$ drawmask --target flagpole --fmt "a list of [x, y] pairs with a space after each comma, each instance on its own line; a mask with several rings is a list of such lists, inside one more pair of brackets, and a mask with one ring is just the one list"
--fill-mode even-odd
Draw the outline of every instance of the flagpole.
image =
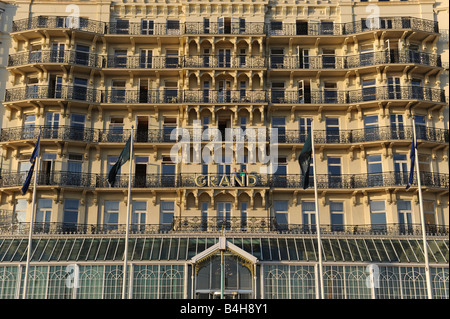
[[[417, 146], [416, 130], [415, 123], [415, 119], [413, 115], [412, 119], [413, 125], [413, 137], [415, 160], [415, 167], [417, 176], [417, 180], [419, 197], [419, 203], [422, 232], [423, 245], [425, 261], [425, 270], [427, 286], [427, 291], [428, 299], [432, 299], [431, 278], [430, 273], [428, 251], [427, 246], [426, 235], [425, 218], [424, 213], [422, 192], [421, 185], [421, 178], [420, 174], [418, 153]], [[413, 166], [409, 169], [413, 170]]]
[[126, 228], [125, 249], [124, 254], [123, 277], [122, 299], [127, 299], [127, 271], [128, 253], [128, 249], [129, 231], [130, 225], [131, 203], [131, 191], [132, 179], [133, 157], [133, 135], [134, 127], [133, 124], [131, 129], [130, 148], [129, 172], [128, 191], [127, 207]]
[[311, 120], [311, 144], [312, 148], [313, 168], [314, 185], [315, 203], [316, 226], [318, 246], [319, 271], [320, 294], [322, 300], [324, 298], [324, 293], [323, 272], [322, 249], [321, 237], [320, 222], [319, 212], [318, 193], [317, 183], [316, 168], [315, 152], [314, 141], [314, 130], [313, 128], [314, 124], [314, 120]]
[[[32, 252], [32, 237], [34, 221], [36, 201], [37, 180], [37, 176], [39, 172], [40, 156], [40, 145], [38, 146], [38, 153], [36, 159], [37, 163], [36, 164], [36, 168], [34, 171], [34, 183], [33, 187], [32, 206], [32, 211], [30, 221], [29, 235], [28, 242], [28, 246], [26, 263], [25, 274], [23, 292], [23, 299], [26, 299], [27, 297], [28, 281], [30, 264]], [[38, 143], [40, 144], [40, 137]]]

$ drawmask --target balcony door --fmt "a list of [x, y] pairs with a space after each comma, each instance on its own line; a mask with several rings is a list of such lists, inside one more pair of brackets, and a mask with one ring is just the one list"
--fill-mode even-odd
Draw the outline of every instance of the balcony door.
[[326, 118], [326, 142], [329, 143], [339, 143], [340, 141], [340, 131], [339, 118]]
[[272, 129], [277, 129], [278, 141], [280, 143], [286, 143], [286, 118], [284, 117], [272, 117]]
[[381, 155], [376, 154], [378, 155], [369, 155], [366, 157], [367, 161], [368, 182], [368, 186], [371, 187], [383, 186], [383, 179], [382, 160]]
[[412, 212], [411, 209], [411, 201], [399, 200], [397, 203], [398, 216], [399, 230], [401, 234], [413, 234]]
[[369, 116], [365, 116], [364, 119], [364, 133], [365, 137], [364, 141], [375, 141], [380, 140], [379, 128], [378, 123], [378, 115], [371, 115]]
[[136, 156], [135, 159], [135, 172], [134, 187], [139, 188], [144, 188], [146, 187], [147, 175], [147, 169], [149, 162], [149, 157], [141, 156]]
[[388, 98], [391, 99], [401, 99], [402, 97], [402, 95], [400, 83], [400, 78], [398, 77], [388, 77], [387, 81], [388, 87]]
[[342, 169], [341, 158], [339, 157], [328, 157], [328, 183], [329, 183], [328, 187], [331, 188], [341, 188], [343, 187], [342, 182]]
[[50, 62], [53, 63], [62, 63], [64, 62], [65, 52], [65, 44], [63, 43], [52, 43], [52, 45], [50, 55]]
[[231, 211], [232, 203], [230, 202], [218, 202], [217, 205], [217, 229], [220, 230], [224, 229], [229, 230], [231, 225]]
[[53, 180], [54, 171], [55, 169], [56, 153], [44, 153], [42, 156], [42, 161], [41, 163], [42, 167], [41, 171], [42, 175], [41, 178], [44, 179], [40, 182], [45, 185], [51, 185]]
[[61, 99], [62, 97], [63, 91], [62, 84], [63, 80], [62, 75], [58, 75], [50, 74], [49, 77], [49, 88], [48, 97], [51, 98]]
[[394, 160], [395, 185], [407, 185], [409, 177], [407, 156], [406, 154], [394, 154], [393, 158]]
[[[137, 116], [136, 122], [137, 121], [136, 141], [137, 142], [145, 143], [149, 141], [149, 117], [147, 116]], [[151, 140], [153, 141], [151, 142], [157, 142], [155, 141]]]
[[401, 114], [391, 114], [390, 117], [390, 125], [391, 139], [401, 139], [401, 140], [405, 139], [405, 133], [403, 119], [403, 115]]
[[65, 184], [73, 186], [82, 186], [82, 165], [83, 163], [82, 158], [83, 158], [82, 154], [69, 154], [68, 156], [67, 171], [67, 181], [61, 181]]
[[172, 162], [170, 156], [164, 156], [163, 159], [161, 166], [161, 186], [164, 187], [175, 187], [176, 175], [175, 177], [176, 168], [175, 164]]
[[47, 112], [45, 118], [45, 128], [43, 132], [43, 138], [55, 139], [58, 138], [59, 124], [60, 118], [60, 114], [55, 112]]
[[151, 49], [141, 49], [140, 54], [140, 68], [149, 69], [151, 69], [153, 65], [153, 50]]
[[374, 53], [373, 44], [371, 43], [369, 44], [364, 44], [360, 46], [360, 66], [367, 66], [374, 65]]
[[70, 128], [69, 139], [72, 140], [76, 140], [80, 141], [84, 140], [85, 134], [84, 135], [86, 115], [81, 114], [71, 114]]
[[368, 79], [362, 81], [362, 100], [365, 101], [373, 101], [377, 99], [376, 79]]
[[218, 52], [218, 67], [223, 68], [230, 68], [231, 66], [231, 49], [219, 49]]
[[325, 69], [332, 69], [336, 68], [336, 61], [335, 50], [333, 49], [323, 49], [322, 52], [322, 68]]
[[218, 83], [218, 102], [221, 103], [230, 103], [231, 101], [231, 81], [229, 80], [220, 80]]

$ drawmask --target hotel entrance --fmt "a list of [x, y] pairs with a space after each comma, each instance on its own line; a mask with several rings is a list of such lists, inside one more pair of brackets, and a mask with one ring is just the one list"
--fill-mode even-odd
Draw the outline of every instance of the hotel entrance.
[[255, 274], [257, 259], [243, 250], [229, 242], [226, 242], [223, 237], [220, 242], [194, 257], [191, 261], [195, 264], [195, 273], [193, 285], [195, 288], [195, 299], [249, 299], [254, 298], [255, 294], [256, 279]]

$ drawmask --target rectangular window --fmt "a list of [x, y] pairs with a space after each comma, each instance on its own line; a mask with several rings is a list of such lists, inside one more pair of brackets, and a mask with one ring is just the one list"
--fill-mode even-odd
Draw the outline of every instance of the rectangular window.
[[34, 226], [34, 231], [38, 232], [42, 232], [46, 233], [50, 230], [50, 226], [52, 207], [52, 199], [44, 199], [42, 198], [38, 200], [38, 205], [36, 215], [36, 222]]
[[117, 230], [118, 228], [119, 214], [119, 201], [105, 201], [104, 208], [104, 226], [105, 230]]
[[328, 157], [327, 162], [328, 160], [328, 177], [329, 187], [332, 188], [342, 188], [342, 175], [341, 158], [339, 157]]
[[344, 221], [344, 203], [342, 202], [330, 202], [330, 210], [331, 230], [334, 231], [343, 231], [345, 230]]
[[376, 81], [377, 80], [373, 79], [362, 80], [362, 97], [363, 101], [373, 101], [377, 99], [376, 82]]
[[288, 227], [288, 214], [289, 202], [287, 201], [274, 201], [274, 213], [276, 220], [278, 228], [279, 229], [289, 228]]
[[407, 185], [409, 177], [408, 165], [407, 156], [406, 154], [394, 154], [393, 158], [394, 162], [395, 186], [396, 185]]
[[75, 64], [84, 65], [89, 65], [90, 47], [86, 45], [77, 44], [75, 47]]
[[273, 35], [282, 35], [283, 33], [283, 22], [281, 21], [271, 21], [270, 24], [270, 34]]
[[340, 131], [339, 118], [326, 118], [326, 137], [327, 143], [339, 143], [340, 141]]
[[224, 229], [229, 230], [231, 226], [231, 211], [232, 203], [230, 202], [221, 202], [217, 203], [217, 230], [221, 230]]
[[368, 185], [372, 187], [377, 186], [382, 186], [383, 184], [383, 176], [382, 163], [382, 159], [381, 155], [369, 155], [366, 157], [367, 161], [368, 183]]
[[311, 128], [312, 118], [300, 117], [299, 120], [299, 136], [300, 140], [299, 141], [300, 143], [304, 143], [306, 140], [308, 133], [308, 132]]
[[177, 20], [167, 20], [167, 34], [170, 35], [175, 35], [180, 34], [180, 22]]
[[310, 232], [315, 233], [316, 229], [315, 202], [311, 201], [303, 201], [302, 204], [302, 214], [303, 228], [306, 233]]
[[153, 35], [154, 33], [154, 21], [152, 20], [142, 19], [141, 22], [141, 34], [146, 35]]
[[397, 203], [399, 230], [401, 234], [411, 234], [413, 233], [412, 222], [411, 201], [398, 200]]
[[79, 209], [79, 200], [75, 199], [66, 199], [64, 202], [63, 228], [64, 231], [73, 232], [77, 230], [78, 217]]
[[116, 20], [116, 34], [128, 34], [129, 32], [129, 20]]
[[174, 214], [174, 212], [175, 206], [173, 201], [161, 201], [160, 208], [160, 227], [164, 230], [168, 230], [172, 229], [172, 225]]
[[28, 203], [26, 199], [18, 199], [16, 203], [14, 210], [14, 213], [13, 222], [19, 224], [19, 228], [22, 229], [24, 228], [26, 219], [27, 207]]
[[202, 202], [201, 205], [201, 230], [203, 231], [207, 231], [208, 223], [208, 211], [209, 203], [207, 202]]
[[378, 120], [378, 116], [376, 115], [371, 115], [369, 116], [365, 116], [364, 119], [364, 127], [365, 141], [376, 141], [380, 139], [379, 133]]
[[134, 201], [133, 204], [132, 218], [131, 223], [132, 223], [131, 230], [137, 232], [141, 232], [145, 231], [146, 218], [147, 210], [147, 202], [145, 201]]
[[108, 137], [108, 142], [122, 142], [124, 139], [124, 129], [123, 118], [117, 117], [113, 117], [110, 119]]
[[247, 218], [248, 202], [242, 202], [240, 207], [241, 213], [241, 230], [247, 230]]
[[386, 218], [385, 201], [371, 201], [370, 204], [371, 220], [372, 230], [376, 232], [382, 231], [382, 232], [386, 231]]

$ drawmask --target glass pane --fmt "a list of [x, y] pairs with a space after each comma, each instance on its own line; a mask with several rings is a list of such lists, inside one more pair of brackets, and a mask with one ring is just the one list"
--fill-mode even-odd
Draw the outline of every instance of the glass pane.
[[336, 261], [343, 261], [343, 257], [341, 251], [339, 243], [337, 239], [330, 239], [331, 247], [333, 251], [334, 255]]
[[395, 252], [395, 250], [390, 240], [383, 240], [384, 245], [390, 261], [393, 262], [399, 261], [397, 256]]
[[160, 255], [161, 242], [161, 238], [154, 238], [153, 240], [153, 244], [151, 256], [150, 260], [158, 260]]
[[271, 254], [269, 248], [269, 240], [266, 238], [261, 238], [262, 255], [262, 260], [266, 261], [268, 260], [272, 260], [271, 258]]
[[299, 260], [298, 258], [297, 251], [295, 245], [294, 239], [290, 238], [288, 238], [287, 241], [287, 245], [289, 253], [290, 260]]
[[[306, 252], [308, 260], [310, 260], [314, 261], [318, 260], [316, 254], [316, 250], [314, 246], [313, 245], [313, 239], [306, 238], [305, 237], [304, 242], [306, 248]], [[316, 247], [316, 243], [314, 243], [315, 245]]]
[[346, 239], [341, 239], [343, 240], [339, 240], [339, 243], [342, 251], [343, 257], [343, 261], [351, 262], [352, 260], [352, 256]]
[[91, 245], [90, 250], [87, 256], [86, 260], [92, 261], [95, 260], [98, 250], [100, 245], [101, 239], [93, 239]]
[[179, 260], [186, 260], [187, 248], [187, 238], [180, 238], [179, 245], [178, 261]]
[[153, 238], [145, 238], [143, 250], [141, 260], [150, 260], [151, 252], [152, 252]]
[[372, 239], [365, 239], [365, 242], [367, 246], [369, 253], [372, 259], [372, 261], [380, 261], [380, 256], [379, 258], [377, 250], [374, 244]]
[[196, 255], [197, 253], [197, 238], [189, 238], [188, 241], [188, 259], [190, 259]]
[[57, 240], [55, 239], [50, 239], [44, 251], [42, 256], [41, 257], [41, 261], [48, 261], [51, 256], [51, 254], [57, 242]]
[[32, 242], [32, 246], [33, 254], [31, 260], [34, 261], [39, 261], [39, 259], [45, 246], [45, 245], [47, 242], [47, 241], [43, 239], [41, 240], [36, 240], [36, 243], [34, 239]]
[[391, 240], [393, 246], [400, 260], [400, 262], [409, 262], [409, 261], [401, 245], [399, 240]]
[[388, 256], [385, 248], [381, 240], [376, 239], [374, 240], [373, 240], [381, 259], [381, 261], [390, 261], [389, 257]]
[[288, 256], [287, 247], [287, 246], [285, 238], [279, 238], [278, 241], [280, 254], [281, 260], [289, 260]]
[[261, 243], [260, 239], [256, 238], [253, 238], [251, 239], [253, 256], [261, 260], [262, 256], [261, 255]]
[[349, 239], [347, 240], [350, 248], [350, 250], [352, 254], [355, 261], [362, 261], [364, 260], [359, 252], [355, 239]]
[[424, 263], [425, 261], [423, 251], [423, 245], [421, 241], [420, 243], [416, 240], [411, 240], [409, 241], [415, 254], [415, 255], [419, 262], [420, 262]]
[[364, 240], [360, 239], [356, 239], [357, 244], [362, 257], [362, 260], [365, 261], [371, 261], [369, 253], [364, 243]]
[[403, 249], [405, 252], [408, 259], [412, 262], [417, 262], [417, 259], [410, 245], [408, 240], [400, 240], [401, 246], [402, 244]]
[[119, 239], [116, 251], [113, 257], [114, 260], [122, 260], [124, 259], [125, 243], [125, 239], [121, 239], [123, 238]]
[[162, 260], [166, 260], [168, 259], [169, 249], [171, 238], [163, 238], [162, 240], [161, 255], [159, 259]]
[[280, 258], [278, 248], [278, 244], [276, 239], [272, 238], [270, 238], [270, 245], [272, 260], [280, 260]]
[[114, 238], [113, 238], [111, 239], [110, 240], [109, 246], [107, 249], [105, 256], [105, 260], [113, 260], [114, 256], [115, 256], [116, 250], [118, 243], [118, 239]]
[[179, 241], [181, 239], [177, 238], [172, 238], [170, 247], [169, 258], [171, 260], [177, 260], [178, 255]]
[[327, 239], [322, 239], [322, 243], [324, 259], [326, 261], [334, 261], [334, 258], [331, 250], [331, 246], [329, 240]]

